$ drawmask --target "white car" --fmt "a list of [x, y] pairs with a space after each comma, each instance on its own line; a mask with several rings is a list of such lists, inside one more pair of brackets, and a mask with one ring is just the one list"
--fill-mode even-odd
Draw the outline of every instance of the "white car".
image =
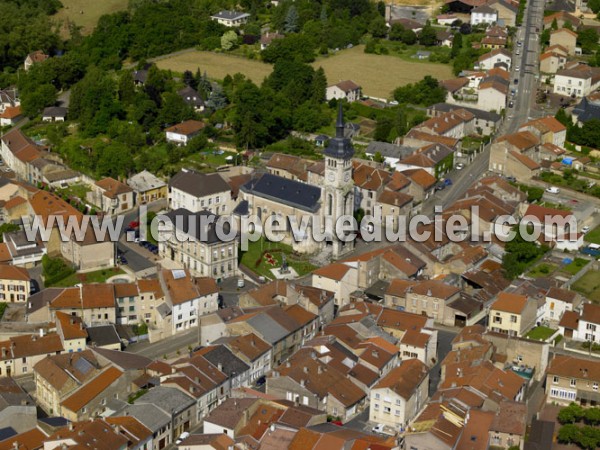
[[516, 72], [519, 72], [520, 71], [520, 67], [517, 66], [515, 69]]
[[560, 189], [557, 187], [549, 187], [544, 190], [548, 193], [553, 194], [558, 194], [560, 193]]
[[372, 431], [378, 433], [383, 433], [384, 427], [384, 425], [382, 424], [378, 424], [372, 428]]
[[456, 165], [456, 169], [458, 170], [462, 170], [464, 168], [464, 164], [463, 163], [459, 163]]
[[237, 282], [237, 287], [239, 288], [243, 288], [245, 285], [245, 280], [243, 278], [239, 278]]
[[581, 232], [584, 234], [588, 233], [590, 230], [590, 226], [584, 226], [583, 228], [582, 226]]
[[183, 432], [183, 434], [182, 432], [178, 438], [175, 443], [178, 445], [180, 444], [191, 435], [190, 434], [189, 432]]

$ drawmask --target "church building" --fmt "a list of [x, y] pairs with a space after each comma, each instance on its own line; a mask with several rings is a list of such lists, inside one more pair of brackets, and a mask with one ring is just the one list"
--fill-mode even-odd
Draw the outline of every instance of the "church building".
[[[263, 221], [269, 216], [276, 216], [286, 227], [286, 235], [283, 242], [292, 245], [296, 252], [310, 253], [322, 250], [328, 245], [332, 245], [332, 257], [338, 258], [353, 249], [353, 242], [344, 242], [336, 237], [334, 226], [341, 216], [352, 216], [354, 212], [354, 184], [352, 175], [354, 150], [350, 140], [344, 136], [344, 123], [342, 106], [340, 102], [336, 124], [336, 136], [329, 140], [329, 144], [324, 151], [325, 171], [323, 186], [316, 186], [270, 174], [264, 174], [251, 180], [240, 188], [242, 200], [233, 213], [239, 215], [255, 215]], [[299, 239], [294, 239], [288, 219], [293, 217], [298, 225], [308, 220], [309, 226]], [[318, 234], [325, 234], [328, 238], [321, 242], [315, 242], [312, 230], [313, 226], [319, 226]]]

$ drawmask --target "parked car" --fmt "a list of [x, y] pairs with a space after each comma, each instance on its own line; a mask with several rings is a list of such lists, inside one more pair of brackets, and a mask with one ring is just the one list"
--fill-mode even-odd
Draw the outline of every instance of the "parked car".
[[443, 180], [444, 185], [447, 186], [451, 186], [453, 183], [451, 179], [447, 178]]
[[261, 377], [257, 379], [256, 384], [256, 386], [261, 386], [265, 384], [266, 382], [266, 378], [265, 376], [261, 376]]
[[243, 288], [245, 285], [245, 280], [243, 278], [239, 278], [237, 282], [237, 287], [239, 288]]
[[459, 163], [456, 165], [456, 169], [458, 170], [462, 170], [465, 167], [463, 163]]
[[515, 182], [517, 181], [515, 177], [513, 176], [508, 176], [507, 175], [506, 180], [510, 182]]
[[581, 253], [597, 258], [600, 257], [600, 245], [596, 244], [591, 244], [581, 249]]
[[384, 429], [384, 425], [382, 424], [376, 424], [372, 429], [373, 432], [378, 433], [383, 433]]
[[188, 432], [184, 432], [182, 433], [181, 433], [175, 443], [178, 445], [182, 443], [183, 441], [183, 440], [187, 439], [190, 435], [190, 433]]
[[508, 108], [513, 108], [514, 106], [514, 102], [512, 101], [510, 101], [508, 105], [510, 107]]
[[551, 186], [553, 187], [549, 187], [544, 190], [548, 193], [553, 194], [558, 194], [560, 193], [560, 189], [557, 187], [555, 187]]
[[588, 233], [590, 230], [590, 226], [584, 226], [583, 228], [582, 226], [581, 232], [584, 234]]
[[445, 184], [440, 182], [440, 183], [437, 184], [434, 189], [436, 191], [440, 191], [444, 189], [445, 189], [446, 185]]

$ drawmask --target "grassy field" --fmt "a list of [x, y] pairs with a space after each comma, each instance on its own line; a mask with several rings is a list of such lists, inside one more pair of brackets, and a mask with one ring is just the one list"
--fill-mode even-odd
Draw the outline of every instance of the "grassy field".
[[600, 303], [600, 284], [597, 283], [600, 278], [600, 271], [596, 270], [590, 270], [572, 285], [571, 288], [576, 291], [580, 293], [592, 301], [596, 303]]
[[588, 260], [581, 258], [575, 258], [571, 263], [562, 268], [562, 270], [568, 273], [568, 274], [573, 275], [577, 274], [582, 268], [586, 266], [589, 262]]
[[547, 263], [541, 263], [530, 270], [527, 274], [527, 276], [534, 278], [546, 277], [554, 271], [557, 267], [556, 265]]
[[67, 22], [72, 22], [81, 27], [84, 35], [92, 32], [97, 23], [99, 18], [103, 15], [127, 9], [128, 4], [128, 0], [98, 0], [94, 1], [88, 0], [61, 0], [63, 7], [54, 17], [59, 20], [64, 22], [61, 32], [65, 38], [68, 32]]
[[102, 269], [97, 271], [84, 273], [76, 273], [53, 284], [56, 287], [66, 287], [73, 286], [80, 283], [86, 284], [93, 283], [104, 283], [109, 278], [116, 275], [124, 274], [125, 272], [119, 268], [110, 268], [106, 269]]
[[545, 341], [553, 335], [556, 330], [543, 326], [539, 326], [534, 328], [527, 333], [526, 337], [533, 340], [541, 340]]
[[272, 66], [268, 64], [240, 57], [203, 51], [190, 51], [171, 57], [160, 60], [156, 62], [157, 66], [162, 69], [169, 69], [175, 72], [183, 73], [186, 69], [195, 72], [198, 67], [203, 71], [206, 70], [209, 77], [215, 79], [221, 80], [228, 74], [232, 75], [238, 72], [243, 74], [252, 81], [260, 84], [266, 76], [270, 74], [272, 70]]
[[[426, 75], [430, 75], [440, 80], [451, 78], [452, 74], [450, 65], [406, 61], [398, 57], [364, 53], [364, 46], [360, 45], [350, 49], [340, 51], [335, 55], [319, 59], [311, 65], [316, 68], [320, 66], [324, 68], [329, 83], [334, 84], [341, 80], [351, 79], [362, 86], [364, 94], [375, 97], [386, 98], [391, 97], [391, 93], [396, 87], [421, 80]], [[272, 71], [272, 66], [267, 64], [234, 56], [201, 51], [191, 51], [157, 61], [158, 67], [181, 73], [186, 70], [194, 71], [199, 67], [207, 70], [209, 77], [216, 79], [223, 79], [225, 75], [240, 72], [256, 83], [260, 83]]]
[[600, 244], [600, 225], [589, 232], [584, 236], [584, 240], [591, 243]]

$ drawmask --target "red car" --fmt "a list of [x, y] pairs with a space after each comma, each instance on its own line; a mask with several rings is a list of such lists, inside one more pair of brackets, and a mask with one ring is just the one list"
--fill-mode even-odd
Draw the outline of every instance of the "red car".
[[140, 223], [137, 221], [133, 221], [131, 222], [130, 222], [128, 226], [130, 227], [128, 228], [134, 229], [139, 227]]

